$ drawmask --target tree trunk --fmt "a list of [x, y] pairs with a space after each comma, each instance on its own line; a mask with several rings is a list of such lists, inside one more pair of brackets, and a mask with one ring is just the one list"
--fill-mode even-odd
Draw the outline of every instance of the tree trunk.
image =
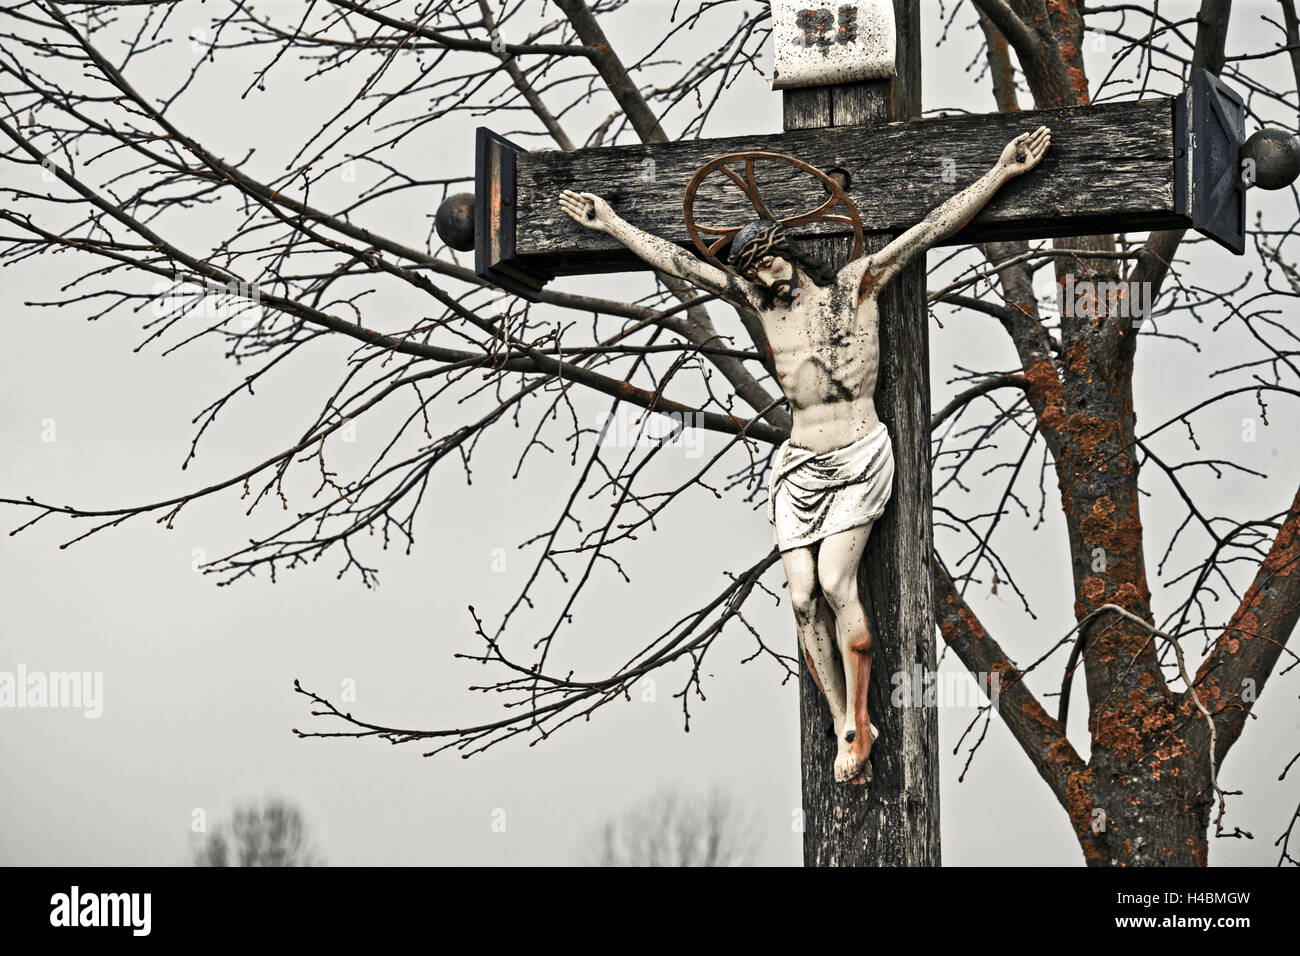
[[[891, 707], [892, 674], [935, 669], [934, 622], [929, 570], [933, 540], [929, 432], [928, 330], [925, 303], [925, 265], [923, 260], [907, 268], [882, 295], [880, 303], [880, 370], [875, 402], [893, 440], [896, 463], [892, 502], [873, 530], [859, 573], [859, 585], [875, 640], [868, 707], [881, 735], [872, 755], [874, 782], [864, 787], [835, 783], [833, 775], [836, 742], [827, 706], [805, 663], [801, 665], [802, 764], [805, 866], [936, 866], [940, 863], [937, 717], [932, 707]], [[875, 124], [914, 117], [920, 113], [919, 13], [917, 0], [896, 0], [898, 78], [890, 82], [873, 82], [787, 91], [785, 95], [785, 129]], [[842, 261], [846, 250], [829, 241], [812, 250], [825, 261]], [[889, 237], [875, 237], [874, 248], [882, 246]]]
[[1166, 713], [1186, 722], [1185, 733], [1153, 732], [1145, 742], [1149, 755], [1144, 761], [1119, 764], [1104, 755], [1070, 780], [1067, 809], [1088, 866], [1205, 866], [1207, 862], [1209, 825], [1214, 799], [1208, 764], [1209, 735], [1198, 710], [1177, 706], [1178, 697], [1171, 694]]

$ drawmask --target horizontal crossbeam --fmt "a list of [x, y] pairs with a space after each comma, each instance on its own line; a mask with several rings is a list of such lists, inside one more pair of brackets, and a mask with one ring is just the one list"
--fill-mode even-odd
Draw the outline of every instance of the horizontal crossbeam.
[[[867, 234], [896, 234], [922, 220], [930, 211], [987, 171], [1013, 136], [1045, 124], [1052, 129], [1052, 146], [1038, 169], [1005, 185], [967, 227], [950, 238], [948, 244], [1202, 226], [1196, 203], [1210, 201], [1190, 185], [1194, 136], [1188, 133], [1189, 96], [1061, 109], [930, 118], [870, 127], [851, 127], [561, 152], [520, 150], [486, 130], [480, 130], [476, 222], [480, 273], [524, 295], [534, 294], [553, 276], [645, 269], [646, 265], [611, 238], [573, 223], [558, 206], [559, 194], [566, 189], [599, 194], [628, 222], [684, 247], [693, 248], [683, 216], [683, 193], [697, 169], [722, 154], [764, 151], [789, 155], [844, 179]], [[782, 219], [817, 209], [827, 200], [827, 189], [814, 177], [784, 165], [758, 163], [753, 173], [767, 207]], [[699, 187], [693, 207], [697, 224], [722, 228], [740, 226], [757, 217], [753, 203], [734, 180], [717, 173]], [[826, 220], [795, 228], [797, 237], [833, 238], [852, 235], [846, 221]], [[1237, 147], [1225, 142], [1225, 156]]]

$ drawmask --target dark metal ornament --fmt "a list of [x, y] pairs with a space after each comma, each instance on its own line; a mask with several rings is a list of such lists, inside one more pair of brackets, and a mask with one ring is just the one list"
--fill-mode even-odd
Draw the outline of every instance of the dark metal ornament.
[[473, 193], [463, 192], [448, 197], [438, 208], [435, 217], [435, 226], [438, 236], [452, 249], [466, 252], [474, 250], [475, 246], [475, 197]]
[[1294, 182], [1300, 174], [1300, 144], [1295, 136], [1286, 131], [1278, 129], [1262, 129], [1248, 138], [1242, 147], [1241, 154], [1247, 185], [1269, 190], [1284, 188]]
[[[694, 214], [694, 203], [699, 188], [710, 175], [721, 174], [731, 180], [748, 198], [759, 218], [776, 221], [786, 229], [818, 221], [836, 221], [852, 226], [855, 242], [848, 262], [863, 257], [865, 251], [864, 234], [858, 210], [836, 179], [814, 166], [789, 156], [771, 152], [738, 152], [717, 157], [699, 168], [688, 183], [683, 198], [683, 216], [689, 235], [703, 259], [734, 275], [734, 271], [718, 255], [736, 236], [747, 223], [731, 226], [708, 226], [697, 223]], [[753, 170], [757, 161], [787, 165], [816, 178], [828, 192], [828, 198], [817, 208], [799, 215], [779, 218], [772, 213], [763, 198]], [[847, 215], [830, 212], [841, 204], [845, 207]], [[730, 167], [734, 164], [743, 164], [743, 175]], [[718, 237], [707, 241], [705, 235]]]

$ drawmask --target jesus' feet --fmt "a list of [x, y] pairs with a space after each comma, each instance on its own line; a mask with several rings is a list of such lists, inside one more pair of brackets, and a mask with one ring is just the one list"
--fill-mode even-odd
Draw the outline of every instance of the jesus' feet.
[[869, 759], [872, 746], [879, 732], [873, 724], [869, 724], [870, 733], [858, 733], [852, 723], [847, 721], [838, 738], [838, 751], [834, 767], [835, 780], [842, 783], [865, 784], [871, 780], [871, 770]]

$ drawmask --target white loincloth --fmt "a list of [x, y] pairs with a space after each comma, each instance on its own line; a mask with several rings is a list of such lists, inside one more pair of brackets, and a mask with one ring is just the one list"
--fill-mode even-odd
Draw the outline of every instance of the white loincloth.
[[820, 454], [785, 442], [777, 452], [769, 485], [768, 517], [773, 526], [776, 545], [782, 552], [811, 545], [830, 535], [866, 524], [882, 514], [891, 496], [894, 471], [894, 460], [891, 438], [882, 422], [871, 432], [846, 447]]

